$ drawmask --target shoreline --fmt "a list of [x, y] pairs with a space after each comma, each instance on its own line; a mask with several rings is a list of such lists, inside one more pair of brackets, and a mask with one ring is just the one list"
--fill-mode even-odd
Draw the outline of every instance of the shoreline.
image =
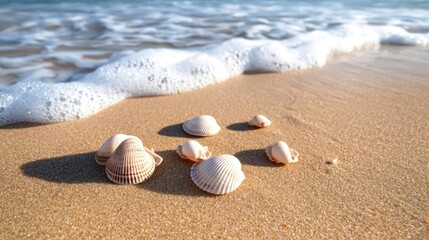
[[[128, 99], [85, 119], [48, 125], [18, 124], [1, 127], [0, 157], [3, 167], [0, 204], [0, 238], [91, 238], [227, 238], [289, 238], [293, 239], [350, 238], [380, 239], [393, 238], [429, 238], [428, 148], [429, 114], [428, 49], [403, 49], [384, 47], [377, 53], [365, 52], [337, 58], [322, 68], [283, 74], [247, 74], [198, 90], [174, 95]], [[215, 154], [234, 154], [241, 162], [246, 178], [237, 191], [218, 197], [207, 194], [194, 186], [189, 176], [191, 163], [179, 158], [175, 152], [176, 147], [192, 137], [182, 132], [181, 123], [199, 114], [211, 114], [223, 128], [218, 135], [207, 138], [194, 138]], [[94, 163], [94, 152], [107, 137], [116, 133], [124, 133], [139, 136], [147, 148], [152, 148], [165, 159], [150, 179], [136, 186], [118, 186], [108, 181], [103, 168]], [[278, 165], [269, 161], [263, 150], [266, 146], [282, 139], [300, 153], [300, 162], [286, 166]], [[252, 130], [245, 124], [254, 114], [264, 114], [274, 123], [266, 129]], [[334, 159], [340, 160], [338, 166], [324, 163]]]

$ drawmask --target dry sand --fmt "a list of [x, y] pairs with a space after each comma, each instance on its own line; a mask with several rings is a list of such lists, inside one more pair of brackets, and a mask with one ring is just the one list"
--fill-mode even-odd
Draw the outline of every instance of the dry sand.
[[[133, 99], [125, 101], [94, 116], [76, 121], [49, 125], [17, 124], [0, 129], [0, 155], [2, 171], [0, 177], [0, 239], [21, 238], [110, 238], [114, 239], [151, 238], [183, 239], [190, 238], [242, 238], [314, 239], [331, 238], [364, 239], [406, 238], [429, 239], [429, 51], [424, 49], [401, 48], [397, 47], [376, 53], [366, 52], [344, 57], [338, 57], [323, 68], [288, 74], [260, 74], [246, 75], [201, 90], [170, 96]], [[214, 155], [231, 153], [241, 160], [246, 179], [238, 190], [225, 196], [213, 196], [202, 191], [194, 185], [189, 176], [191, 164], [179, 158], [174, 150], [176, 146], [191, 138], [181, 130], [181, 122], [200, 114], [212, 114], [224, 128], [215, 137], [197, 138], [203, 145], [207, 145]], [[165, 161], [146, 182], [133, 186], [119, 186], [108, 181], [103, 168], [94, 163], [94, 152], [107, 137], [116, 133], [125, 133], [139, 136], [146, 146], [155, 148]], [[262, 148], [279, 140], [285, 141], [300, 153], [300, 162], [287, 166], [270, 163]], [[268, 116], [274, 124], [266, 129], [255, 130], [248, 127], [245, 122], [258, 112]], [[339, 159], [339, 165], [328, 165], [326, 161]]]

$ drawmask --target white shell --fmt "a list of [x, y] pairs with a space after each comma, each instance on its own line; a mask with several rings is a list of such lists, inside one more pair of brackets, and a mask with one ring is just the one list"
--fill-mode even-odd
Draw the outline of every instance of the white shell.
[[219, 195], [229, 193], [237, 189], [245, 178], [245, 176], [241, 169], [241, 164], [239, 160], [235, 157], [231, 155], [224, 154], [210, 158], [199, 163], [193, 165], [191, 169], [191, 177], [194, 183], [200, 188], [205, 191], [210, 193]]
[[216, 134], [220, 131], [220, 127], [217, 123], [214, 117], [213, 117], [209, 115], [201, 115], [187, 121], [183, 124], [183, 128], [185, 132], [191, 135], [200, 136], [211, 136]]
[[200, 162], [201, 160], [205, 160], [211, 156], [211, 152], [208, 151], [208, 147], [203, 146], [198, 142], [194, 140], [190, 140], [181, 145], [180, 145], [176, 148], [176, 152], [178, 153], [181, 158], [191, 160], [195, 162]]
[[250, 126], [253, 126], [261, 128], [270, 126], [271, 125], [271, 121], [266, 117], [262, 115], [256, 115], [248, 122]]
[[141, 140], [136, 137], [130, 137], [122, 142], [117, 148], [110, 158], [107, 160], [106, 164], [105, 171], [109, 179], [114, 182], [120, 184], [137, 184], [142, 182], [150, 177], [154, 171], [155, 167], [162, 162], [162, 158], [143, 146]]
[[120, 144], [125, 140], [130, 137], [130, 136], [123, 134], [116, 134], [111, 136], [101, 145], [96, 153], [95, 160], [97, 164], [101, 165], [105, 165], [107, 160], [113, 153]]
[[298, 158], [299, 154], [298, 152], [290, 148], [289, 147], [286, 142], [280, 141], [274, 144], [274, 145], [266, 147], [265, 151], [268, 156], [270, 160], [276, 163], [291, 163], [298, 162]]

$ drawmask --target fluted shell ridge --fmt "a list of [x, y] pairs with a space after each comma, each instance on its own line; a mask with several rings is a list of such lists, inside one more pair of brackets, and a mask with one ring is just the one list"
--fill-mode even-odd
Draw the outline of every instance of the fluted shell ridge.
[[154, 171], [155, 167], [155, 160], [150, 154], [146, 152], [141, 141], [137, 138], [128, 138], [121, 143], [110, 158], [108, 160], [106, 164], [105, 171], [109, 179], [114, 182], [120, 184], [137, 184], [142, 182], [150, 177]]
[[237, 189], [245, 178], [245, 176], [241, 169], [241, 164], [239, 160], [235, 157], [231, 155], [224, 154], [224, 155], [215, 156], [192, 166], [191, 171], [191, 177], [193, 181], [198, 187], [207, 192], [214, 194], [220, 195], [224, 194], [229, 193]]
[[183, 128], [185, 132], [191, 135], [198, 136], [212, 136], [218, 133], [221, 129], [217, 122], [215, 118], [209, 115], [201, 115], [187, 121], [183, 124]]

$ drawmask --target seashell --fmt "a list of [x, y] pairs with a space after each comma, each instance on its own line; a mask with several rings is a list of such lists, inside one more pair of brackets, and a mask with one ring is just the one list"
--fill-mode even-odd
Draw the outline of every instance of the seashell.
[[289, 147], [286, 142], [281, 141], [277, 141], [274, 145], [266, 147], [265, 151], [268, 156], [270, 160], [276, 163], [291, 163], [298, 162], [298, 158], [299, 154], [298, 152], [290, 148]]
[[208, 150], [208, 147], [203, 146], [198, 142], [194, 140], [190, 140], [181, 145], [179, 145], [176, 150], [180, 157], [184, 159], [188, 159], [193, 161], [196, 162], [200, 162], [201, 160], [205, 160], [211, 156], [211, 154]]
[[105, 165], [105, 164], [107, 160], [113, 153], [120, 144], [125, 140], [130, 137], [130, 136], [123, 134], [117, 134], [110, 136], [100, 147], [96, 153], [95, 160], [97, 164], [101, 165]]
[[199, 163], [194, 164], [191, 169], [191, 177], [194, 183], [200, 188], [205, 191], [210, 193], [219, 195], [229, 193], [237, 189], [245, 178], [245, 176], [241, 169], [241, 163], [235, 156], [225, 154], [213, 157], [212, 157]]
[[262, 115], [256, 115], [248, 122], [250, 126], [253, 126], [261, 128], [270, 126], [271, 125], [271, 121], [266, 117]]
[[105, 171], [109, 179], [114, 182], [120, 184], [137, 184], [142, 182], [150, 177], [154, 171], [155, 167], [162, 162], [162, 158], [151, 150], [144, 147], [140, 139], [136, 137], [130, 137], [122, 142], [117, 148], [110, 158], [107, 160], [106, 164]]
[[201, 115], [187, 121], [183, 124], [183, 128], [185, 132], [191, 135], [200, 136], [211, 136], [216, 134], [220, 131], [220, 127], [217, 123], [214, 117], [213, 117], [209, 115]]

